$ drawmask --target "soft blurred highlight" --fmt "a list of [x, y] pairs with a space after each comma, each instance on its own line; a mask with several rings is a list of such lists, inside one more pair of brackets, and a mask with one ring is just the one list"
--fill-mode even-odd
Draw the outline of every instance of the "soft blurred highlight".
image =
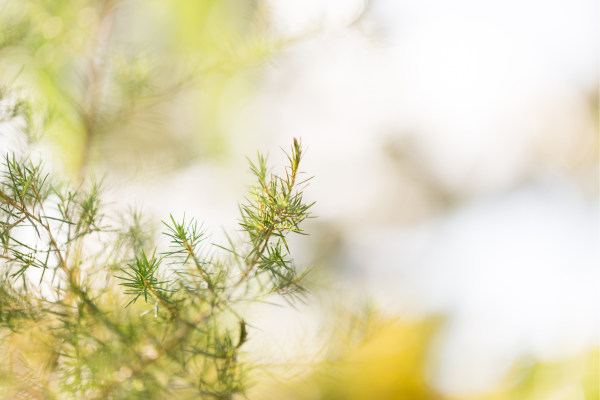
[[93, 173], [112, 183], [109, 196], [117, 208], [137, 203], [158, 220], [187, 214], [205, 222], [217, 243], [237, 227], [236, 205], [248, 180], [243, 159], [263, 149], [277, 165], [285, 157], [279, 148], [299, 136], [308, 148], [303, 168], [315, 177], [306, 196], [316, 200], [308, 243], [290, 243], [302, 265], [313, 266], [313, 293], [303, 305], [280, 304], [291, 317], [276, 307], [260, 304], [246, 310], [255, 318], [248, 358], [260, 364], [249, 399], [598, 399], [598, 289], [598, 141], [598, 3], [590, 0], [521, 1], [430, 1], [148, 0], [5, 0], [0, 5], [0, 83], [17, 89], [4, 100], [31, 99], [19, 123], [5, 129], [0, 144], [3, 154], [24, 147], [15, 131], [24, 131], [39, 152], [53, 157], [53, 166], [75, 180]]

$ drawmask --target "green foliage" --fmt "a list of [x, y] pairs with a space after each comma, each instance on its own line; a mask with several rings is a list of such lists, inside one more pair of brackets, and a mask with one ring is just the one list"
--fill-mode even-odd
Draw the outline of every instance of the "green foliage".
[[122, 270], [129, 277], [116, 277], [127, 281], [119, 285], [127, 287], [126, 294], [132, 294], [136, 295], [127, 306], [135, 302], [142, 294], [146, 303], [148, 300], [148, 295], [152, 296], [164, 302], [167, 301], [160, 286], [169, 281], [159, 281], [157, 277], [157, 273], [161, 260], [156, 258], [154, 253], [149, 261], [146, 255], [142, 250], [142, 258], [136, 257], [135, 264], [129, 264], [129, 268], [132, 272], [131, 273], [124, 269]]
[[[247, 276], [254, 266], [258, 264], [257, 273], [267, 272], [278, 291], [292, 294], [302, 292], [302, 287], [296, 283], [295, 271], [291, 262], [283, 252], [282, 243], [289, 252], [285, 236], [288, 232], [303, 233], [299, 225], [308, 215], [308, 210], [312, 205], [304, 205], [302, 197], [302, 191], [293, 191], [297, 184], [296, 180], [299, 174], [298, 168], [301, 158], [301, 145], [295, 138], [292, 150], [288, 158], [290, 165], [285, 172], [285, 178], [272, 174], [268, 176], [266, 164], [266, 158], [258, 154], [258, 166], [250, 161], [251, 170], [258, 180], [258, 185], [251, 187], [249, 203], [241, 207], [242, 217], [241, 225], [249, 235], [253, 247], [245, 258], [249, 264], [243, 276]], [[276, 238], [275, 245], [267, 246], [272, 238]], [[306, 180], [298, 184], [303, 185]]]
[[[291, 232], [304, 234], [299, 224], [308, 217], [310, 206], [303, 202], [299, 168], [302, 152], [299, 141], [294, 140], [284, 177], [267, 172], [266, 158], [259, 154], [257, 164], [250, 164], [258, 183], [250, 188], [248, 203], [241, 205], [240, 225], [246, 237], [237, 241], [230, 238], [227, 246], [210, 245], [205, 232], [194, 219], [165, 222], [165, 235], [171, 241], [167, 249], [154, 248], [147, 219], [135, 208], [120, 217], [111, 215], [102, 202], [102, 183], [93, 182], [76, 187], [53, 179], [40, 164], [11, 155], [5, 157], [0, 184], [1, 263], [0, 298], [0, 392], [1, 398], [78, 399], [148, 399], [203, 398], [229, 399], [246, 391], [252, 366], [243, 354], [243, 346], [250, 337], [249, 326], [240, 314], [238, 305], [278, 294], [291, 301], [301, 299], [306, 290], [301, 281], [306, 272], [298, 273], [290, 257], [286, 237]], [[110, 226], [108, 220], [121, 221]]]
[[[0, 84], [24, 88], [30, 102], [52, 116], [45, 131], [45, 139], [53, 148], [63, 169], [73, 175], [85, 175], [90, 163], [122, 171], [125, 166], [140, 167], [136, 160], [151, 155], [156, 165], [174, 167], [199, 155], [214, 156], [225, 152], [225, 128], [219, 116], [229, 112], [236, 99], [230, 93], [245, 94], [254, 82], [246, 76], [282, 46], [281, 41], [267, 33], [268, 11], [262, 2], [239, 0], [218, 1], [160, 0], [133, 1], [121, 0], [4, 0], [0, 5]], [[183, 131], [178, 123], [186, 112], [181, 99], [191, 103], [193, 114], [185, 117], [192, 128]]]
[[[281, 177], [269, 173], [263, 155], [250, 167], [258, 181], [250, 190], [247, 203], [240, 206], [242, 236], [221, 247], [211, 244], [202, 226], [192, 219], [166, 221], [163, 234], [171, 242], [167, 248], [156, 248], [154, 222], [135, 208], [122, 213], [103, 205], [102, 182], [84, 180], [80, 186], [61, 181], [42, 164], [18, 154], [5, 155], [0, 173], [0, 398], [79, 399], [227, 398], [245, 393], [252, 366], [242, 349], [253, 333], [240, 311], [242, 304], [278, 295], [292, 302], [304, 296], [303, 272], [296, 271], [285, 236], [292, 232], [302, 234], [300, 223], [308, 217], [310, 206], [303, 203], [299, 166], [302, 154], [300, 143], [294, 139], [287, 168]], [[48, 164], [72, 178], [86, 176], [93, 164], [120, 170], [142, 156], [162, 166], [184, 162], [199, 154], [215, 156], [224, 152], [221, 118], [238, 97], [251, 87], [248, 73], [284, 44], [268, 35], [268, 11], [261, 2], [223, 1], [151, 0], [144, 2], [89, 0], [9, 0], [0, 5], [0, 88], [0, 109], [0, 123], [11, 122], [11, 130], [25, 133], [27, 144], [49, 145], [58, 159]], [[181, 117], [183, 98], [193, 103], [189, 133], [169, 121], [174, 108], [177, 121]]]

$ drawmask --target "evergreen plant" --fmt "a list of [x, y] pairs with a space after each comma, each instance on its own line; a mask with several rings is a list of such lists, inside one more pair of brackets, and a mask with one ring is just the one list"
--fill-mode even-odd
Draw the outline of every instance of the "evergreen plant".
[[256, 180], [240, 210], [241, 241], [228, 236], [228, 246], [211, 245], [204, 229], [193, 219], [172, 217], [164, 223], [163, 232], [171, 243], [165, 250], [154, 247], [148, 220], [134, 209], [118, 224], [103, 203], [101, 182], [91, 180], [78, 186], [65, 183], [46, 173], [42, 164], [12, 155], [5, 155], [0, 185], [0, 397], [7, 399], [27, 398], [44, 399], [180, 399], [197, 398], [229, 399], [246, 392], [252, 366], [242, 354], [244, 346], [251, 336], [251, 325], [240, 313], [239, 304], [263, 300], [269, 296], [279, 294], [291, 302], [307, 292], [302, 280], [307, 271], [299, 272], [290, 257], [286, 236], [290, 233], [305, 234], [299, 226], [309, 215], [310, 204], [305, 203], [302, 190], [305, 184], [299, 170], [302, 154], [301, 141], [294, 139], [284, 174], [276, 175], [268, 170], [266, 157], [259, 154], [256, 162], [250, 161], [250, 169]]

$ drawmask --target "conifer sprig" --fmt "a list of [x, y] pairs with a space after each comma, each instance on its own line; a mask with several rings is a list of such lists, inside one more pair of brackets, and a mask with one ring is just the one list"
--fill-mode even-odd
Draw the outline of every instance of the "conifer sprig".
[[126, 281], [119, 284], [127, 288], [124, 293], [136, 295], [126, 306], [127, 308], [131, 303], [135, 303], [140, 296], [143, 296], [146, 303], [148, 302], [148, 296], [153, 297], [158, 301], [163, 303], [167, 303], [166, 292], [173, 290], [164, 289], [161, 285], [168, 283], [168, 281], [160, 281], [158, 275], [158, 269], [162, 260], [161, 258], [156, 258], [154, 252], [149, 260], [144, 251], [142, 251], [141, 257], [136, 257], [135, 263], [128, 265], [130, 269], [121, 269], [128, 277], [123, 277], [117, 276], [117, 278]]
[[237, 242], [228, 237], [228, 246], [209, 246], [206, 231], [194, 219], [170, 220], [164, 232], [170, 243], [162, 252], [154, 246], [145, 221], [137, 208], [121, 219], [122, 226], [107, 226], [102, 198], [102, 184], [93, 182], [76, 187], [58, 183], [44, 172], [43, 165], [13, 156], [5, 156], [0, 183], [0, 270], [0, 352], [27, 331], [32, 345], [19, 347], [18, 368], [13, 368], [16, 358], [12, 356], [0, 359], [0, 397], [16, 398], [34, 390], [54, 399], [107, 398], [173, 399], [190, 397], [229, 399], [246, 391], [249, 366], [241, 356], [245, 343], [252, 338], [252, 332], [235, 304], [277, 294], [287, 299], [297, 298], [307, 291], [302, 281], [308, 270], [298, 273], [291, 257], [286, 237], [290, 233], [303, 233], [299, 223], [310, 217], [310, 205], [304, 204], [298, 179], [302, 148], [295, 139], [283, 177], [267, 171], [266, 158], [259, 154], [257, 162], [249, 165], [257, 181], [250, 189], [247, 202], [240, 206], [243, 240]]
[[[298, 293], [302, 291], [292, 262], [282, 250], [282, 244], [289, 253], [286, 237], [289, 232], [304, 234], [299, 224], [310, 216], [309, 210], [314, 203], [308, 204], [303, 203], [303, 191], [298, 189], [297, 178], [300, 174], [299, 167], [302, 156], [301, 142], [294, 138], [290, 154], [286, 154], [290, 164], [285, 170], [285, 178], [272, 173], [267, 173], [266, 158], [259, 153], [257, 165], [249, 160], [250, 170], [258, 180], [258, 184], [251, 187], [247, 203], [241, 206], [242, 217], [240, 224], [249, 236], [251, 248], [245, 257], [247, 267], [240, 279], [241, 283], [254, 269], [258, 275], [267, 271], [275, 285], [274, 290], [282, 293], [291, 287], [297, 287], [291, 293]], [[310, 178], [299, 184], [307, 182]]]

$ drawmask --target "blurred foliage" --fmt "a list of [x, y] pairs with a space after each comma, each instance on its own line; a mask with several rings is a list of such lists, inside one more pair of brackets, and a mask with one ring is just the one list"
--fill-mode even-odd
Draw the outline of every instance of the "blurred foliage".
[[[152, 163], [176, 165], [200, 154], [215, 155], [225, 151], [219, 119], [231, 102], [231, 93], [242, 93], [249, 84], [240, 77], [265, 60], [280, 44], [268, 35], [268, 15], [266, 7], [260, 1], [230, 0], [189, 1], [185, 0], [10, 0], [0, 3], [0, 61], [2, 68], [0, 83], [14, 84], [20, 88], [34, 108], [42, 108], [52, 117], [45, 138], [57, 151], [66, 171], [75, 175], [84, 173], [87, 165], [93, 163], [112, 168], [141, 164], [147, 167]], [[189, 126], [182, 126], [180, 120], [192, 121]]]
[[575, 356], [550, 362], [543, 362], [528, 358], [517, 361], [501, 382], [487, 393], [468, 397], [449, 397], [435, 389], [428, 378], [431, 364], [434, 360], [435, 338], [444, 322], [442, 317], [432, 317], [418, 321], [404, 321], [378, 315], [371, 309], [366, 312], [354, 313], [345, 312], [343, 317], [334, 324], [333, 334], [326, 345], [323, 360], [313, 365], [299, 366], [292, 378], [285, 379], [277, 372], [267, 378], [263, 378], [250, 393], [250, 399], [306, 400], [320, 399], [327, 400], [378, 399], [495, 400], [511, 399], [516, 400], [563, 399], [595, 400], [599, 398], [599, 353], [597, 349]]
[[583, 399], [587, 400], [598, 399], [599, 393], [600, 376], [598, 367], [599, 363], [599, 351], [596, 349], [568, 359], [551, 362], [538, 362], [530, 360], [523, 360], [515, 364], [505, 379], [495, 391], [485, 396], [477, 397], [477, 399], [513, 399], [517, 400], [526, 399], [536, 400], [543, 399]]

